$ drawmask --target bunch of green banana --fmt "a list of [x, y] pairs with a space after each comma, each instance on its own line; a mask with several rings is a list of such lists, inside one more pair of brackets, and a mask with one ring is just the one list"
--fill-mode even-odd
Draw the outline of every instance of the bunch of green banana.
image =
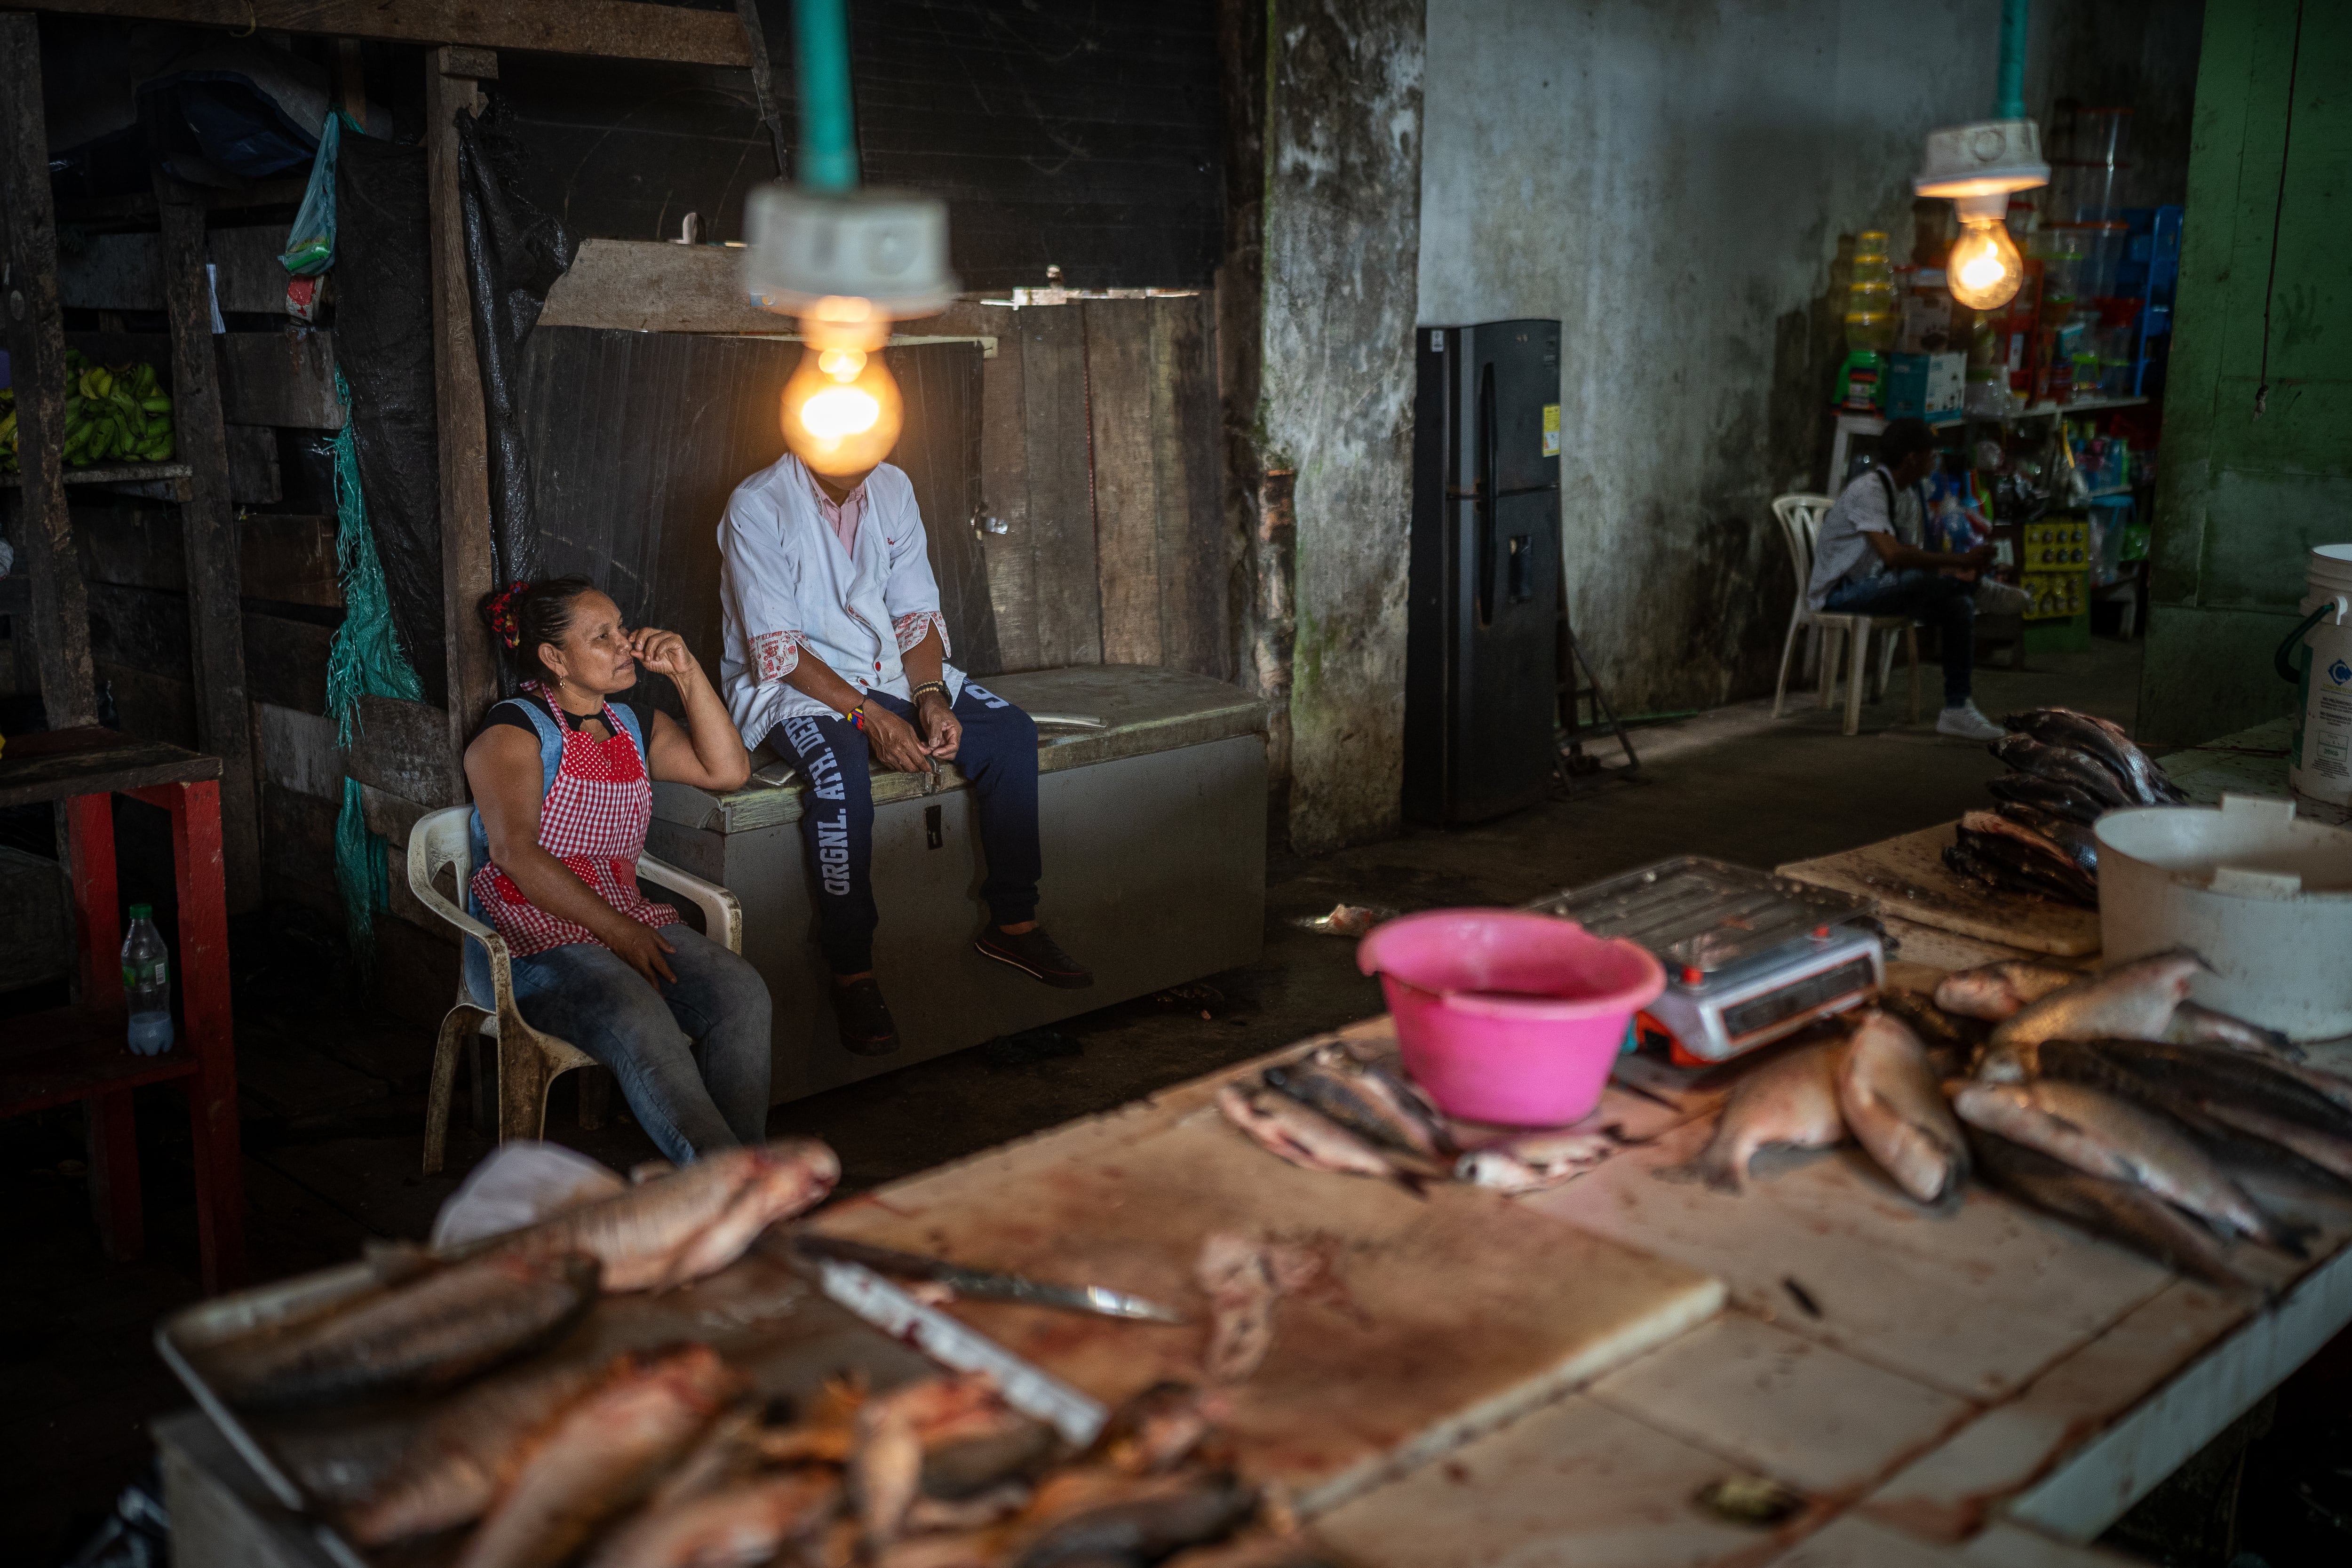
[[174, 451], [171, 398], [161, 391], [152, 363], [144, 363], [106, 367], [68, 348], [63, 455], [68, 466], [79, 468], [100, 463], [159, 462], [168, 460]]

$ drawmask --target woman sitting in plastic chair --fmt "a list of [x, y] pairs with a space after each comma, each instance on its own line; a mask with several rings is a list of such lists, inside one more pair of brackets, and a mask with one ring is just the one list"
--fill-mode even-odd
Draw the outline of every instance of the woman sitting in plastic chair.
[[[740, 788], [749, 776], [749, 756], [721, 700], [680, 637], [666, 630], [625, 628], [617, 605], [583, 578], [515, 584], [484, 601], [484, 617], [523, 676], [521, 694], [494, 704], [464, 758], [474, 798], [471, 905], [509, 943], [515, 1004], [530, 1026], [570, 1041], [614, 1072], [635, 1119], [668, 1158], [682, 1163], [713, 1150], [763, 1140], [769, 1105], [771, 1001], [764, 983], [746, 960], [683, 923], [675, 908], [647, 900], [633, 875], [649, 825], [653, 777], [722, 793]], [[685, 727], [651, 707], [639, 670], [669, 676], [685, 703]], [[478, 998], [492, 993], [488, 959], [478, 942], [464, 944], [468, 989]]]

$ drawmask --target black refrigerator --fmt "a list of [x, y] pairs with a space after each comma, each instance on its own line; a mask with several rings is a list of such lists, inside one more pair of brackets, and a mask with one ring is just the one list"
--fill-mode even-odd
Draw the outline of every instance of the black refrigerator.
[[1436, 826], [1478, 822], [1542, 799], [1552, 779], [1557, 687], [1556, 626], [1559, 609], [1559, 324], [1555, 321], [1517, 321], [1465, 327], [1418, 329], [1402, 808], [1409, 820]]

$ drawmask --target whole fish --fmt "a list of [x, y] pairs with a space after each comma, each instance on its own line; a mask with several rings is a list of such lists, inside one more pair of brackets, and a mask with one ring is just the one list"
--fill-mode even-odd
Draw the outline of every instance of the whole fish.
[[2179, 803], [2187, 797], [2116, 724], [2096, 716], [2063, 709], [2038, 709], [2007, 716], [2001, 721], [2008, 730], [2027, 733], [2047, 743], [2078, 750], [2098, 761], [2116, 776], [2135, 803], [2152, 805]]
[[2000, 802], [2026, 805], [2043, 814], [2090, 826], [2109, 807], [2075, 786], [2027, 773], [2011, 773], [1988, 780], [1987, 788]]
[[1226, 1083], [1216, 1091], [1216, 1105], [1227, 1121], [1263, 1147], [1293, 1164], [1307, 1170], [1369, 1176], [1392, 1181], [1419, 1196], [1423, 1190], [1415, 1173], [1403, 1169], [1380, 1148], [1299, 1101], [1265, 1088]]
[[496, 1378], [464, 1391], [437, 1409], [364, 1499], [343, 1512], [343, 1533], [359, 1545], [372, 1547], [448, 1529], [478, 1518], [511, 1480], [564, 1410], [634, 1364], [628, 1357], [602, 1361], [580, 1361]]
[[2042, 1152], [2091, 1175], [2132, 1182], [2221, 1228], [2300, 1257], [2305, 1234], [2268, 1214], [2184, 1132], [2160, 1116], [2079, 1083], [2044, 1079], [2023, 1085], [1969, 1083], [1955, 1093], [1953, 1107], [1970, 1124]]
[[735, 1260], [768, 1226], [810, 1208], [829, 1194], [841, 1173], [836, 1155], [821, 1142], [796, 1139], [716, 1152], [673, 1174], [656, 1178], [516, 1233], [498, 1245], [500, 1253], [585, 1252], [603, 1262], [604, 1289], [613, 1293], [670, 1288], [717, 1271]]
[[1838, 1102], [1838, 1078], [1846, 1042], [1831, 1039], [1798, 1045], [1746, 1073], [1731, 1089], [1710, 1141], [1686, 1170], [1719, 1191], [1738, 1193], [1753, 1156], [1767, 1145], [1782, 1144], [1811, 1148], [1827, 1147], [1842, 1142], [1848, 1132]]
[[1999, 816], [2024, 827], [2057, 847], [2073, 866], [2087, 877], [2096, 879], [2098, 866], [2098, 845], [2093, 829], [2080, 823], [2032, 806], [2005, 802], [1995, 808]]
[[868, 1399], [856, 1415], [857, 1445], [848, 1466], [849, 1481], [867, 1542], [877, 1545], [895, 1540], [902, 1531], [908, 1511], [923, 1487], [927, 1447], [939, 1447], [972, 1435], [1002, 1429], [1012, 1415], [993, 1380], [984, 1374], [955, 1374], [918, 1380]]
[[908, 1510], [905, 1527], [911, 1535], [947, 1531], [967, 1532], [983, 1530], [1014, 1517], [1028, 1506], [1034, 1497], [1034, 1489], [1023, 1481], [1012, 1480], [953, 1501], [929, 1496], [919, 1496]]
[[2242, 1288], [2249, 1283], [2231, 1268], [2219, 1242], [2208, 1229], [2134, 1184], [2089, 1175], [2039, 1151], [1972, 1127], [1969, 1137], [1974, 1168], [1998, 1187], [2029, 1205], [2074, 1222], [2103, 1238], [2116, 1241], [2173, 1269], [2218, 1285]]
[[1941, 1079], [1963, 1071], [1989, 1032], [1981, 1019], [1941, 1008], [1929, 994], [1899, 987], [1886, 987], [1880, 992], [1876, 1005], [1908, 1025], [1928, 1051], [1930, 1066]]
[[1026, 1533], [1009, 1561], [1013, 1568], [1075, 1568], [1081, 1563], [1109, 1562], [1155, 1563], [1185, 1547], [1220, 1539], [1251, 1516], [1257, 1507], [1257, 1490], [1229, 1472], [1194, 1471], [1149, 1478], [1125, 1478], [1116, 1495], [1067, 1512], [1057, 1512], [1048, 1488], [1041, 1488], [1033, 1510], [1038, 1527]]
[[2202, 960], [2182, 949], [2123, 963], [2051, 993], [2020, 1011], [1996, 1027], [1979, 1076], [2009, 1082], [2032, 1073], [2011, 1066], [2024, 1050], [2045, 1040], [2121, 1037], [2151, 1040], [2161, 1037], [2179, 1003], [2186, 999], [2192, 976], [2208, 969]]
[[2087, 977], [2082, 970], [2049, 962], [2028, 960], [2005, 960], [1948, 973], [1938, 983], [1933, 994], [1935, 1005], [1948, 1014], [1998, 1023], [2056, 991]]
[[2036, 1047], [2038, 1072], [2048, 1079], [2084, 1083], [2169, 1117], [2228, 1169], [2287, 1177], [2332, 1194], [2352, 1196], [2352, 1179], [2282, 1144], [2212, 1116], [2204, 1095], [2195, 1088], [2155, 1079], [2101, 1049], [2098, 1043], [2053, 1040]]
[[209, 1357], [216, 1385], [230, 1403], [261, 1409], [329, 1403], [398, 1391], [419, 1392], [449, 1387], [552, 1339], [575, 1322], [596, 1300], [599, 1270], [595, 1258], [568, 1249], [527, 1257], [487, 1257], [439, 1268], [325, 1315], [282, 1329], [265, 1328], [222, 1346]]
[[587, 1568], [719, 1568], [722, 1565], [766, 1563], [789, 1543], [821, 1531], [838, 1509], [842, 1489], [838, 1478], [827, 1469], [793, 1470], [740, 1481], [677, 1501], [648, 1508], [606, 1539], [587, 1559]]
[[2019, 837], [1963, 828], [1957, 831], [1954, 843], [1944, 849], [1942, 858], [1946, 867], [1963, 878], [1971, 878], [2000, 890], [2093, 907], [2095, 903], [2095, 887], [2060, 857], [2055, 846], [2043, 841], [2039, 848], [2030, 847]]
[[1839, 1070], [1838, 1099], [1846, 1124], [1871, 1156], [1905, 1192], [1923, 1204], [1937, 1204], [1959, 1188], [1969, 1173], [1965, 1140], [1930, 1068], [1926, 1047], [1907, 1026], [1889, 1013], [1874, 1007], [1862, 1011]]
[[2181, 1044], [2210, 1044], [2225, 1046], [2283, 1064], [2301, 1063], [2307, 1054], [2283, 1034], [2187, 1000], [2179, 1005], [2163, 1037], [2168, 1042]]
[[2107, 809], [2132, 804], [2117, 776], [2099, 761], [2074, 748], [2048, 745], [2027, 734], [2012, 732], [1991, 743], [1988, 748], [1993, 756], [2016, 770], [2071, 787]]
[[2045, 881], [2061, 895], [2096, 904], [2095, 847], [2091, 868], [2086, 869], [2072, 851], [2042, 834], [1997, 812], [1969, 811], [1961, 817], [1955, 839], [1979, 858], [2000, 862], [2038, 881]]
[[1622, 1145], [1606, 1133], [1559, 1131], [1535, 1133], [1482, 1146], [1459, 1155], [1453, 1173], [1456, 1180], [1509, 1194], [1528, 1193], [1559, 1185], [1605, 1160]]
[[2174, 1044], [2140, 1037], [2096, 1040], [2097, 1048], [2114, 1059], [2123, 1060], [2145, 1075], [2191, 1088], [2215, 1104], [2238, 1105], [2305, 1127], [2336, 1140], [2352, 1142], [2352, 1112], [2281, 1065], [2225, 1047]]
[[1449, 1158], [1450, 1142], [1439, 1120], [1412, 1094], [1376, 1069], [1355, 1062], [1342, 1053], [1319, 1053], [1315, 1059], [1265, 1068], [1261, 1078], [1267, 1087], [1298, 1100], [1379, 1147], [1431, 1162]]
[[645, 1360], [564, 1413], [456, 1557], [457, 1568], [553, 1568], [581, 1548], [602, 1524], [644, 1498], [744, 1388], [746, 1383], [706, 1346], [690, 1345]]
[[2352, 1181], [2352, 1145], [2292, 1119], [2250, 1106], [2208, 1098], [2200, 1101], [2203, 1110], [2228, 1126], [2279, 1146], [2337, 1176]]

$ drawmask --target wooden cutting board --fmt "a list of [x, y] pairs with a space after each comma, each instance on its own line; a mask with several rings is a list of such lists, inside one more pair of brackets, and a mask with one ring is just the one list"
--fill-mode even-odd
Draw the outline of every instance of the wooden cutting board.
[[1188, 1313], [1188, 1325], [1160, 1326], [1003, 1303], [957, 1300], [947, 1310], [1021, 1356], [1112, 1405], [1162, 1380], [1199, 1381], [1209, 1313], [1193, 1273], [1203, 1239], [1213, 1231], [1236, 1231], [1312, 1247], [1324, 1256], [1335, 1288], [1280, 1301], [1272, 1352], [1250, 1379], [1232, 1388], [1223, 1429], [1235, 1440], [1245, 1474], [1286, 1487], [1302, 1513], [1313, 1513], [1666, 1341], [1717, 1312], [1726, 1294], [1720, 1280], [1616, 1244], [1484, 1190], [1444, 1184], [1419, 1200], [1381, 1181], [1297, 1170], [1250, 1143], [1211, 1106], [1131, 1141], [1114, 1123], [1077, 1127], [917, 1178], [824, 1211], [817, 1229], [1057, 1282], [1103, 1285], [1141, 1294]]
[[1941, 852], [1956, 841], [1956, 821], [1832, 856], [1778, 867], [1780, 875], [1874, 899], [1885, 914], [2004, 946], [2064, 957], [2082, 957], [2100, 951], [2101, 934], [2098, 912], [2051, 900], [2000, 892], [1956, 877], [1942, 864]]

